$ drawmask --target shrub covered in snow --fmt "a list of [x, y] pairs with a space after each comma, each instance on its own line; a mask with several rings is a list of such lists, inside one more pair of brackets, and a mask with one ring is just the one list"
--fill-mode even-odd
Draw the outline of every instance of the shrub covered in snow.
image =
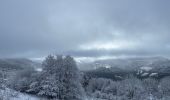
[[88, 86], [86, 88], [87, 95], [93, 98], [96, 98], [106, 100], [170, 100], [165, 98], [169, 98], [170, 94], [169, 95], [170, 90], [168, 86], [169, 86], [170, 82], [169, 78], [162, 79], [160, 83], [159, 82], [158, 80], [154, 79], [150, 79], [150, 78], [142, 80], [138, 79], [135, 77], [132, 76], [125, 79], [126, 80], [118, 81], [114, 81], [109, 79], [99, 78], [94, 78], [90, 79]]

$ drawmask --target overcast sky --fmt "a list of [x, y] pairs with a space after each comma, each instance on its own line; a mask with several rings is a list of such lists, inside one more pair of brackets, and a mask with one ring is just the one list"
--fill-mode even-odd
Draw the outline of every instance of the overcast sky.
[[114, 56], [118, 57], [121, 56], [170, 56], [170, 0], [0, 0], [0, 57], [17, 57], [36, 58], [43, 57], [51, 53], [62, 54], [69, 54], [73, 56], [80, 57], [91, 57]]

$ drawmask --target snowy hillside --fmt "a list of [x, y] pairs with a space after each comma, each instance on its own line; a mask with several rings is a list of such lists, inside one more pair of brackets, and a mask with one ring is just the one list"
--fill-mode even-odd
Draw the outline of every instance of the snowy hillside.
[[35, 69], [40, 68], [41, 64], [36, 62], [34, 62], [31, 60], [23, 58], [12, 58], [8, 59], [0, 59], [0, 69], [3, 70], [9, 71], [12, 70], [21, 70], [27, 68], [34, 68]]
[[15, 91], [15, 90], [10, 89], [6, 88], [7, 89], [1, 89], [0, 92], [0, 100], [2, 99], [3, 100], [47, 100], [44, 98], [42, 98], [27, 94]]
[[[91, 67], [91, 71], [89, 70], [88, 72], [92, 73], [94, 75], [95, 73], [99, 73], [101, 74], [96, 74], [102, 76], [103, 74], [100, 73], [110, 74], [108, 73], [110, 73], [112, 78], [113, 76], [114, 75], [119, 76], [120, 73], [122, 76], [122, 73], [125, 74], [129, 73], [134, 74], [140, 77], [156, 77], [169, 76], [170, 74], [170, 60], [166, 58], [160, 57], [151, 57], [149, 58], [138, 58], [120, 59], [115, 59], [101, 60], [90, 63], [85, 65], [84, 67], [89, 65]], [[111, 77], [109, 75], [107, 76]]]

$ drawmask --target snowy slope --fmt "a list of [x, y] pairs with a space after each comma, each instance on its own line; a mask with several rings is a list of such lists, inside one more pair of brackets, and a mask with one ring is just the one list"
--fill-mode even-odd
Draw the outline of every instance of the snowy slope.
[[[19, 97], [11, 97], [10, 100], [40, 100], [40, 98], [33, 96], [32, 96], [25, 94], [21, 94], [21, 93], [17, 96]], [[42, 99], [41, 98], [41, 100], [42, 100]]]
[[5, 100], [47, 100], [44, 98], [42, 98], [31, 95], [26, 94], [18, 92], [14, 90], [6, 88], [5, 90], [3, 89], [0, 90], [0, 99]]

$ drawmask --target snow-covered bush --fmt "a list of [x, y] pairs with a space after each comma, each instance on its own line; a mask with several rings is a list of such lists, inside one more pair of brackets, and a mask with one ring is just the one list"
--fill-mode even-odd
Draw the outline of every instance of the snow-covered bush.
[[25, 91], [29, 89], [29, 87], [30, 83], [31, 85], [32, 79], [32, 73], [34, 73], [34, 69], [25, 69], [20, 71], [19, 71], [10, 79], [9, 79], [7, 83], [9, 87], [18, 91], [27, 92]]
[[47, 76], [45, 80], [40, 82], [40, 84], [39, 89], [40, 89], [38, 93], [38, 95], [40, 95], [52, 98], [57, 98], [57, 97], [59, 93], [59, 86], [58, 88], [59, 83], [58, 80], [55, 80], [55, 77], [51, 76]]
[[104, 91], [104, 90], [112, 81], [110, 79], [98, 78], [94, 78], [90, 80], [88, 86], [87, 87], [87, 91], [91, 93], [95, 92], [96, 91]]
[[117, 95], [128, 99], [137, 100], [141, 100], [145, 99], [143, 97], [145, 94], [145, 90], [141, 81], [141, 80], [138, 79], [132, 76], [133, 77], [130, 77], [117, 83]]
[[114, 97], [115, 99], [117, 92], [117, 87], [116, 89], [117, 83], [118, 82], [113, 82], [113, 81], [109, 79], [99, 78], [94, 78], [90, 79], [88, 86], [86, 88], [87, 95], [92, 97], [95, 98], [102, 99], [113, 100]]
[[158, 80], [152, 78], [148, 78], [143, 80], [142, 81], [147, 94], [152, 95], [154, 97], [161, 98], [161, 95], [158, 88], [159, 82]]
[[0, 89], [0, 100], [12, 100], [9, 98], [17, 98], [18, 97], [18, 93], [17, 92], [12, 90], [8, 88], [3, 88], [5, 89]]
[[110, 81], [109, 85], [102, 89], [104, 90], [101, 90], [105, 93], [115, 95], [117, 95], [118, 90], [118, 86], [119, 86], [118, 82], [112, 81]]
[[159, 89], [162, 94], [162, 95], [166, 96], [169, 95], [170, 97], [170, 77], [166, 77], [164, 78], [160, 81], [159, 88]]
[[90, 96], [94, 98], [98, 98], [106, 100], [144, 100], [148, 97], [150, 96], [146, 91], [144, 86], [141, 80], [134, 77], [128, 77], [127, 79], [120, 81], [113, 81], [109, 79], [99, 78], [94, 78], [90, 80], [86, 90], [87, 90], [88, 96]]

